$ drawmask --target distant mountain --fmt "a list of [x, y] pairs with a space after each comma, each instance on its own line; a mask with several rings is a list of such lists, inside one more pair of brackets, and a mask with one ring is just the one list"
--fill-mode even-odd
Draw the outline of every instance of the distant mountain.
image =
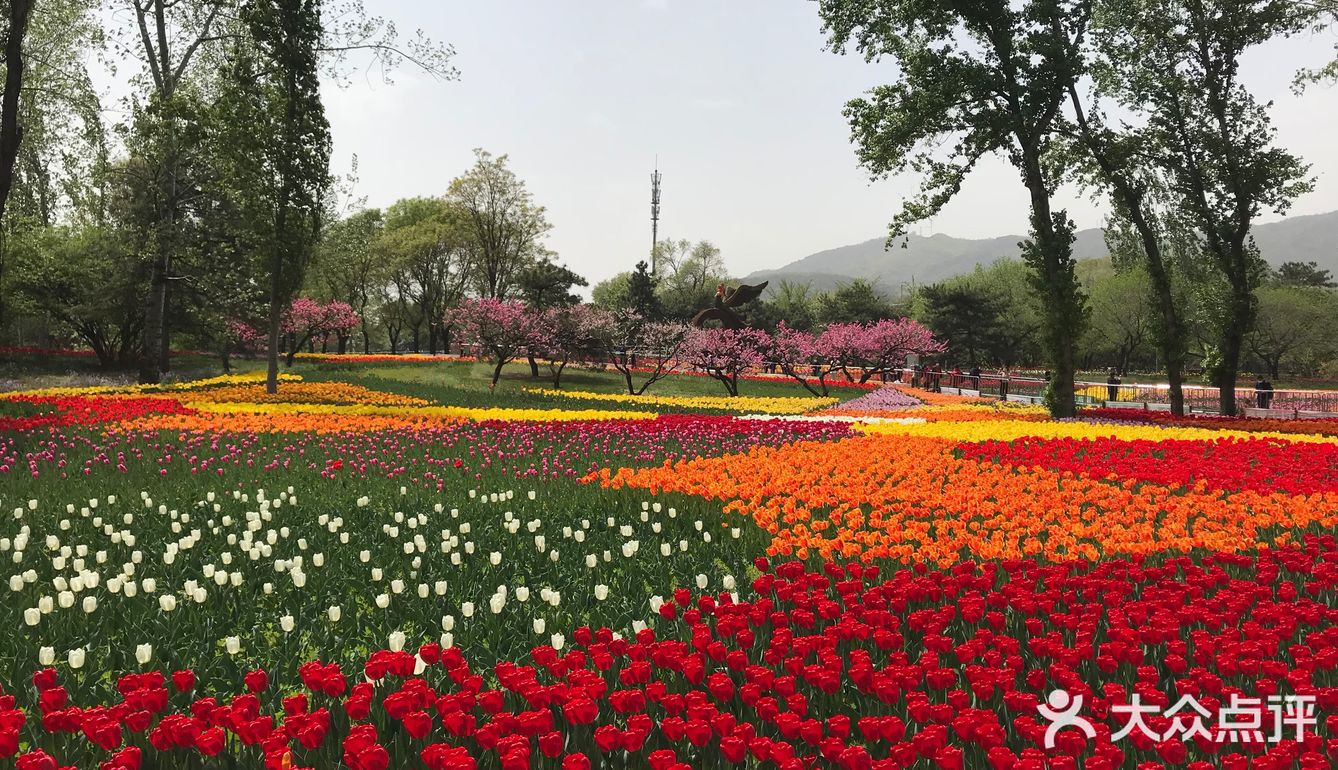
[[[757, 271], [742, 279], [748, 283], [772, 281], [772, 289], [783, 280], [811, 284], [815, 291], [825, 291], [857, 278], [872, 280], [885, 290], [895, 292], [905, 283], [928, 284], [986, 265], [1001, 257], [1019, 257], [1018, 245], [1025, 237], [1016, 235], [984, 239], [963, 239], [937, 234], [929, 237], [910, 235], [904, 247], [885, 248], [885, 239], [879, 238], [810, 255], [777, 269]], [[1275, 266], [1287, 261], [1314, 262], [1338, 275], [1338, 211], [1323, 214], [1290, 217], [1282, 221], [1255, 226], [1253, 235], [1266, 261]], [[1103, 231], [1097, 227], [1076, 232], [1074, 255], [1080, 259], [1105, 258], [1107, 254]]]

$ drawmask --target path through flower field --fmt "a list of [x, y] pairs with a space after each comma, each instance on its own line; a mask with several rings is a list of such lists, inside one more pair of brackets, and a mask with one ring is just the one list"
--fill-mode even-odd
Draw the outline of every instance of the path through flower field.
[[35, 389], [0, 395], [0, 591], [0, 768], [431, 768], [714, 768], [967, 769], [1332, 768], [1338, 754], [1338, 430], [1332, 422], [1191, 418], [1178, 421], [1110, 410], [1059, 423], [1033, 407], [923, 393], [910, 387], [838, 382], [825, 397], [760, 377], [734, 399], [705, 394], [683, 374], [656, 396], [627, 396], [594, 375], [560, 389], [527, 386], [507, 401], [451, 395], [433, 385], [434, 368], [474, 364], [369, 359], [337, 366], [301, 363], [272, 396], [249, 373], [163, 386]]

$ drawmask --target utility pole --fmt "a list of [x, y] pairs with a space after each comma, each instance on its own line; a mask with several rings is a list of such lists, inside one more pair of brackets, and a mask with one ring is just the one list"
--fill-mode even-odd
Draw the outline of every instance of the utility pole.
[[660, 215], [660, 203], [661, 197], [660, 186], [661, 176], [658, 170], [658, 158], [656, 158], [655, 169], [652, 174], [651, 181], [651, 210], [652, 232], [651, 275], [656, 275], [657, 261], [658, 231], [658, 223]]

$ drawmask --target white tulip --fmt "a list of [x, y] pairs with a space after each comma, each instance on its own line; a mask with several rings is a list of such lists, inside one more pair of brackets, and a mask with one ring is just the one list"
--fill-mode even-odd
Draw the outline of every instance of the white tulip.
[[520, 602], [526, 602], [530, 596], [530, 589], [526, 586], [518, 586], [515, 590], [516, 599]]
[[676, 509], [670, 506], [667, 511], [669, 518], [675, 518], [677, 514]]
[[632, 628], [635, 633], [639, 633], [644, 630], [648, 627], [645, 621], [635, 620], [632, 624]]
[[448, 588], [445, 580], [439, 580], [434, 582], [434, 593], [438, 596], [444, 596], [447, 592]]
[[55, 658], [55, 651], [53, 647], [48, 646], [44, 646], [39, 648], [38, 660], [40, 665], [45, 666], [50, 666], [54, 664]]
[[391, 600], [389, 594], [381, 593], [375, 598], [375, 602], [378, 608], [383, 609], [387, 608], [389, 605]]
[[403, 592], [405, 586], [403, 580], [397, 578], [390, 581], [391, 592], [397, 595]]
[[341, 607], [337, 606], [332, 606], [327, 609], [327, 616], [330, 622], [339, 622], [342, 612]]
[[241, 648], [240, 639], [238, 636], [229, 636], [225, 638], [225, 651], [230, 655], [235, 655], [239, 653]]
[[446, 632], [441, 635], [440, 644], [442, 648], [448, 649], [454, 646], [453, 634]]
[[286, 633], [291, 633], [295, 627], [295, 618], [290, 614], [286, 614], [280, 618], [280, 625], [282, 630]]
[[563, 649], [565, 645], [565, 636], [560, 633], [553, 633], [550, 639], [550, 644], [554, 649], [559, 651]]
[[596, 567], [598, 562], [597, 557], [593, 554], [588, 554], [585, 558], [585, 563], [587, 568], [592, 569]]
[[597, 584], [594, 588], [594, 595], [597, 601], [603, 601], [607, 599], [609, 592], [608, 586], [603, 584]]
[[388, 644], [390, 651], [395, 652], [399, 652], [403, 650], [406, 642], [406, 635], [400, 631], [394, 631], [389, 635]]
[[687, 552], [689, 545], [687, 539], [679, 540], [679, 548], [681, 552]]
[[662, 557], [667, 557], [671, 555], [672, 550], [670, 544], [666, 543], [660, 543], [660, 552]]
[[430, 587], [426, 583], [422, 583], [417, 586], [417, 594], [420, 599], [427, 599], [430, 595]]
[[494, 566], [500, 565], [502, 558], [502, 554], [499, 552], [491, 552], [489, 555], [489, 562]]
[[136, 648], [135, 655], [136, 661], [141, 665], [145, 665], [152, 659], [153, 647], [151, 644], [139, 644]]
[[741, 528], [735, 527], [730, 529], [731, 538], [735, 539], [739, 539], [741, 536]]
[[73, 649], [68, 652], [68, 664], [73, 669], [80, 669], [84, 665], [86, 658], [86, 652], [83, 647]]
[[9, 587], [12, 592], [16, 592], [22, 590], [25, 584], [21, 575], [16, 574], [11, 576], [8, 581]]
[[164, 594], [159, 597], [159, 603], [161, 611], [166, 612], [170, 612], [176, 609], [177, 603], [175, 595], [169, 594]]
[[505, 596], [494, 594], [489, 600], [490, 611], [494, 614], [500, 614], [504, 608], [505, 600]]
[[464, 602], [461, 606], [461, 614], [466, 618], [471, 618], [474, 614], [475, 610], [475, 606], [473, 602]]
[[40, 622], [42, 614], [38, 608], [29, 608], [24, 610], [24, 620], [27, 626], [35, 626]]
[[708, 531], [703, 533], [702, 537], [704, 542], [708, 543], [712, 542], [712, 534]]
[[709, 581], [706, 575], [702, 574], [695, 575], [695, 580], [698, 590], [704, 590], [707, 586]]
[[455, 618], [451, 615], [443, 615], [441, 622], [442, 627], [444, 631], [452, 631], [455, 625]]
[[381, 581], [383, 578], [383, 571], [380, 567], [376, 567], [371, 569], [371, 577], [372, 581], [377, 582]]
[[197, 587], [192, 594], [192, 600], [198, 604], [202, 604], [207, 600], [208, 596], [207, 590], [202, 587]]
[[536, 635], [545, 633], [546, 622], [544, 618], [535, 618], [532, 623], [533, 631]]
[[736, 581], [733, 575], [725, 575], [722, 580], [722, 585], [726, 591], [733, 591], [736, 586]]
[[74, 594], [69, 591], [62, 591], [57, 594], [57, 604], [63, 609], [67, 609], [73, 606], [75, 598]]

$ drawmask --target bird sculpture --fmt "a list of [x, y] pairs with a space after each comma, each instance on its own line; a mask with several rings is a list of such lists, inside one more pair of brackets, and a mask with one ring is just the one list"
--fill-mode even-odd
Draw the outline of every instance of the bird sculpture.
[[769, 282], [764, 282], [757, 285], [740, 285], [729, 291], [723, 283], [718, 285], [712, 307], [701, 311], [691, 320], [691, 325], [697, 328], [704, 328], [709, 321], [718, 321], [724, 328], [739, 329], [745, 326], [743, 321], [733, 309], [755, 300], [762, 294]]

